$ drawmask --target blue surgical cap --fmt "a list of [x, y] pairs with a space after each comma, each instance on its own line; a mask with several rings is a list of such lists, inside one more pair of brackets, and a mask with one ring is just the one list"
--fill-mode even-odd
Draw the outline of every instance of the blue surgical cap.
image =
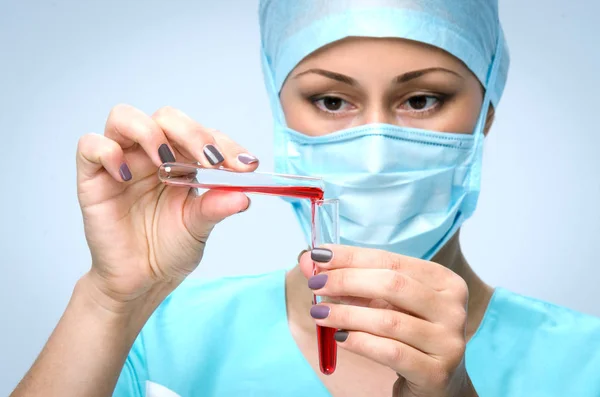
[[[464, 62], [486, 89], [493, 105], [497, 106], [505, 86], [509, 65], [509, 57], [498, 15], [498, 0], [261, 0], [259, 10], [264, 74], [271, 99], [279, 93], [286, 78], [302, 59], [323, 46], [350, 36], [400, 38], [421, 42], [443, 49]], [[488, 87], [488, 76], [494, 57], [498, 57], [497, 74]]]

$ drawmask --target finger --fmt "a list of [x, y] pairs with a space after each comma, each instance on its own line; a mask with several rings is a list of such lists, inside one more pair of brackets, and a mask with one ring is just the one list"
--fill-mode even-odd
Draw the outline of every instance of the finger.
[[377, 362], [394, 370], [408, 381], [415, 384], [421, 385], [425, 385], [433, 379], [432, 374], [437, 374], [443, 371], [438, 370], [439, 364], [435, 359], [416, 349], [401, 342], [391, 339], [373, 335], [368, 333], [357, 331], [338, 331], [335, 336], [339, 347]]
[[318, 325], [352, 331], [360, 331], [387, 338], [397, 340], [427, 354], [439, 354], [443, 349], [439, 342], [446, 340], [443, 327], [397, 311], [386, 309], [376, 309], [364, 307], [347, 305], [340, 305], [328, 303], [311, 306], [310, 314]]
[[159, 125], [148, 116], [140, 110], [128, 105], [118, 105], [111, 111], [105, 127], [105, 136], [114, 140], [124, 149], [130, 148], [136, 144], [140, 145], [151, 159], [155, 166], [159, 166], [165, 162], [171, 162], [175, 161], [174, 151], [170, 146], [166, 137]]
[[[303, 261], [315, 261], [321, 269], [358, 268], [387, 269], [404, 273], [436, 290], [440, 291], [448, 288], [448, 279], [453, 280], [458, 277], [455, 273], [440, 265], [432, 262], [375, 249], [338, 245], [324, 245], [324, 246], [314, 249], [309, 256], [303, 259]], [[306, 266], [306, 262], [300, 264]]]
[[[300, 262], [300, 260], [304, 253], [308, 252], [310, 250], [308, 249], [303, 249], [298, 255], [297, 261]], [[308, 277], [307, 278], [310, 276], [312, 276], [312, 272], [311, 271], [310, 275], [306, 275], [306, 274], [304, 275]]]
[[115, 181], [126, 182], [132, 179], [131, 171], [125, 159], [123, 151], [118, 143], [102, 135], [89, 133], [80, 138], [77, 151], [77, 170], [78, 182], [92, 178], [97, 175], [104, 168]]
[[202, 126], [194, 121], [178, 109], [167, 106], [160, 109], [153, 114], [152, 118], [161, 128], [165, 133], [168, 138], [177, 148], [181, 152], [200, 163], [204, 167], [212, 168], [210, 167], [221, 166], [224, 161], [224, 157], [221, 151], [217, 146], [214, 137]]
[[174, 143], [179, 150], [195, 159], [204, 167], [212, 167], [223, 166], [238, 171], [254, 171], [258, 165], [258, 160], [243, 148], [234, 142], [225, 135], [213, 129], [209, 129], [204, 127], [179, 110], [171, 107], [165, 107], [154, 113], [153, 118], [161, 127], [170, 141]]
[[337, 297], [342, 296], [349, 296], [372, 299], [382, 299], [394, 306], [426, 320], [434, 322], [442, 321], [446, 317], [445, 311], [452, 304], [447, 302], [444, 296], [409, 276], [389, 269], [338, 269], [325, 272], [311, 278], [308, 282], [309, 286], [316, 295]]
[[315, 262], [311, 259], [311, 251], [309, 246], [309, 250], [304, 250], [299, 254], [298, 259], [298, 264], [302, 273], [307, 279], [313, 276], [313, 271], [316, 265], [321, 265]]
[[210, 131], [214, 137], [219, 147], [223, 151], [225, 159], [224, 163], [225, 167], [239, 171], [255, 171], [259, 164], [259, 161], [257, 157], [250, 153], [243, 147], [233, 140], [228, 136], [220, 131], [211, 129]]
[[247, 210], [250, 204], [249, 198], [242, 193], [236, 192], [228, 192], [215, 190], [211, 190], [199, 196], [189, 195], [185, 204], [183, 217], [184, 223], [189, 233], [197, 240], [204, 243], [211, 231], [217, 223], [230, 216]]
[[406, 381], [404, 378], [398, 375], [398, 378], [394, 384], [392, 393], [392, 397], [403, 397], [401, 393]]

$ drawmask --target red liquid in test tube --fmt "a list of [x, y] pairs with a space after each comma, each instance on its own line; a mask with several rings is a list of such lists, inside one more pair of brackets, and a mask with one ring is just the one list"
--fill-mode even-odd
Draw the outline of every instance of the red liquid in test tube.
[[[330, 375], [335, 371], [337, 360], [337, 344], [334, 338], [334, 335], [337, 329], [317, 325], [317, 334], [319, 358], [320, 369], [323, 374]], [[316, 219], [316, 213], [318, 209], [319, 201], [323, 199], [323, 195], [318, 199], [311, 199], [311, 220], [312, 248], [315, 248], [317, 244]], [[318, 268], [317, 264], [313, 262], [313, 275], [318, 274]], [[313, 304], [317, 304], [317, 296], [313, 294]]]

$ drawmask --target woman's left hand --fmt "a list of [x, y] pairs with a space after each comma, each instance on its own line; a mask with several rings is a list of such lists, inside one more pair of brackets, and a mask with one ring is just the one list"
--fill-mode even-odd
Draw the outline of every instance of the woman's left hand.
[[340, 347], [392, 368], [400, 377], [394, 386], [394, 397], [477, 396], [466, 373], [464, 356], [466, 345], [465, 335], [467, 315], [468, 289], [464, 280], [452, 271], [436, 263], [377, 250], [337, 245], [328, 245], [301, 256], [300, 264], [304, 274], [312, 274], [313, 261], [318, 262], [320, 273], [309, 279], [309, 286], [318, 296], [338, 298], [344, 304], [322, 303], [311, 308], [311, 314], [318, 325], [340, 329], [335, 336]]

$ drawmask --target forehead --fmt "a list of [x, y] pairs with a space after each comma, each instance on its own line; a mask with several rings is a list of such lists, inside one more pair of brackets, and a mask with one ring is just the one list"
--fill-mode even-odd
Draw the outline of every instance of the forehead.
[[292, 74], [313, 68], [334, 68], [336, 72], [347, 73], [358, 72], [365, 69], [377, 71], [384, 73], [388, 69], [393, 70], [397, 73], [434, 67], [444, 67], [460, 73], [470, 73], [465, 64], [454, 56], [439, 48], [415, 41], [396, 38], [382, 38], [350, 37], [333, 43], [319, 49], [305, 58], [297, 65]]

